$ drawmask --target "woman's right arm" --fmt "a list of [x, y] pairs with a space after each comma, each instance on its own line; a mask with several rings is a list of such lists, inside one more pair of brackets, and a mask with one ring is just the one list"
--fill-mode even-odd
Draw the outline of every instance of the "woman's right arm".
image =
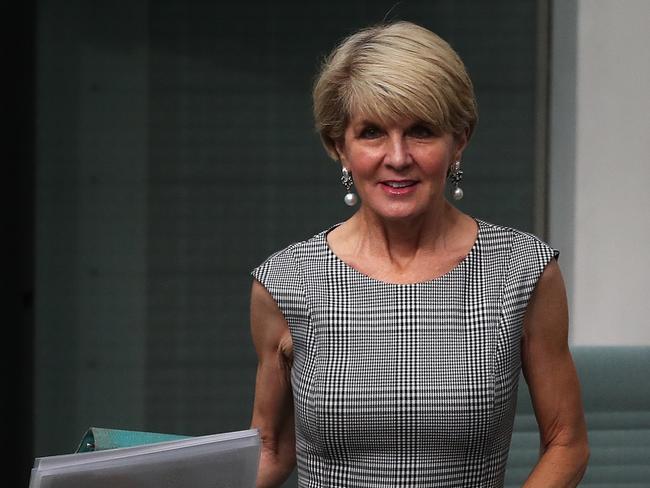
[[259, 429], [261, 439], [261, 455], [256, 488], [279, 487], [289, 476], [295, 465], [295, 434], [293, 402], [290, 379], [290, 370], [293, 353], [291, 337], [287, 322], [272, 296], [261, 283], [255, 279], [252, 286], [250, 311], [252, 340], [258, 357], [258, 364], [256, 377], [255, 394], [251, 427]]

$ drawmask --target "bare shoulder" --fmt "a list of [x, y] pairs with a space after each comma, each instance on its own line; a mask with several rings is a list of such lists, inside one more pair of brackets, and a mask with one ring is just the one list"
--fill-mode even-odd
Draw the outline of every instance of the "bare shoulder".
[[559, 300], [566, 303], [566, 291], [564, 281], [560, 267], [556, 259], [552, 257], [539, 278], [531, 299], [534, 305], [538, 301]]
[[560, 268], [556, 259], [551, 259], [539, 278], [528, 305], [524, 321], [524, 339], [541, 338], [555, 342], [557, 346], [567, 345], [568, 333], [568, 308], [565, 285]]

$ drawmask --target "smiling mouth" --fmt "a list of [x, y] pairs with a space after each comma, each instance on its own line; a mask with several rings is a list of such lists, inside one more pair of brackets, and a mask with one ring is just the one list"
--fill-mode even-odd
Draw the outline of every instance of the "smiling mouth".
[[389, 180], [380, 182], [380, 186], [387, 195], [393, 197], [405, 197], [414, 193], [418, 183], [418, 181], [414, 180], [409, 180], [393, 181]]
[[380, 182], [384, 185], [388, 186], [388, 187], [397, 189], [410, 187], [416, 184], [418, 182], [411, 180], [407, 180], [405, 181], [386, 181]]

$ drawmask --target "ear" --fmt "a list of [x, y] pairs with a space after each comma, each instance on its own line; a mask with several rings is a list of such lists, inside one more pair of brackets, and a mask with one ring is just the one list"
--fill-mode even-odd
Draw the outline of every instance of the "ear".
[[339, 139], [339, 140], [333, 142], [333, 148], [336, 154], [337, 158], [337, 160], [343, 164], [344, 166], [346, 165], [346, 161], [345, 150], [344, 141], [343, 141]]
[[468, 144], [469, 140], [469, 128], [465, 128], [462, 132], [455, 136], [456, 147], [454, 153], [454, 161], [462, 160], [462, 154]]

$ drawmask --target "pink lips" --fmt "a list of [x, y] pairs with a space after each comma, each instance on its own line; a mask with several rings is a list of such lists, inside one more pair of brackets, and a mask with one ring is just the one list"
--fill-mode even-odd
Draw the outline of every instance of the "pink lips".
[[417, 181], [413, 180], [387, 180], [380, 182], [380, 185], [385, 192], [390, 195], [400, 196], [409, 194], [415, 191]]

